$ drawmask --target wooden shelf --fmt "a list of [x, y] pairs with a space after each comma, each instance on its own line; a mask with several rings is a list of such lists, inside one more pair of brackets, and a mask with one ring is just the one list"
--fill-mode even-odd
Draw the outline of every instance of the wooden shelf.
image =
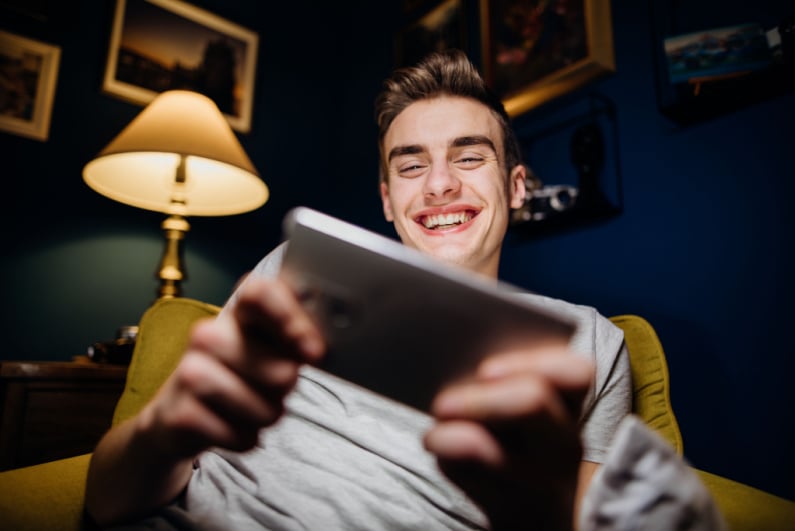
[[124, 388], [127, 366], [96, 364], [89, 362], [55, 362], [1, 361], [0, 366], [0, 470], [22, 467], [91, 452], [101, 437], [110, 426], [115, 406]]
[[795, 92], [795, 64], [776, 64], [766, 69], [749, 73], [739, 76], [704, 82], [697, 86], [691, 83], [663, 84], [659, 89], [659, 104], [661, 113], [680, 125], [689, 125], [716, 117], [758, 103]]

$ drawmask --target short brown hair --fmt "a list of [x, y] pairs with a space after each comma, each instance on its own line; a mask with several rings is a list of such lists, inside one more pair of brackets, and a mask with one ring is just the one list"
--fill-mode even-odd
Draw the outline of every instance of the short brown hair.
[[476, 68], [461, 50], [453, 49], [443, 52], [435, 52], [427, 56], [415, 66], [398, 69], [384, 81], [384, 88], [375, 100], [375, 118], [379, 130], [378, 141], [380, 156], [379, 174], [382, 182], [387, 181], [388, 169], [383, 143], [387, 131], [394, 120], [399, 114], [414, 102], [445, 95], [465, 97], [481, 102], [491, 110], [501, 127], [503, 133], [504, 163], [508, 174], [517, 165], [522, 163], [520, 148], [514, 132], [510, 125], [510, 120], [500, 100], [489, 88]]

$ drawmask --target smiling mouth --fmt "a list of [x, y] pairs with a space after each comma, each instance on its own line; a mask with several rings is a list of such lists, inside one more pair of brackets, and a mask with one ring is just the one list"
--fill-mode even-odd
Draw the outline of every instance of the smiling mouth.
[[432, 230], [443, 230], [453, 228], [469, 221], [477, 215], [477, 212], [470, 210], [466, 210], [460, 212], [421, 216], [417, 221], [427, 229]]

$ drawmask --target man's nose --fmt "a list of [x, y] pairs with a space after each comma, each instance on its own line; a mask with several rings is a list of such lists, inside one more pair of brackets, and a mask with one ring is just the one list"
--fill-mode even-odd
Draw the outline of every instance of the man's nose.
[[455, 194], [460, 191], [461, 183], [459, 178], [451, 171], [447, 164], [433, 165], [430, 171], [427, 175], [424, 187], [425, 196], [429, 198], [441, 198], [451, 194]]

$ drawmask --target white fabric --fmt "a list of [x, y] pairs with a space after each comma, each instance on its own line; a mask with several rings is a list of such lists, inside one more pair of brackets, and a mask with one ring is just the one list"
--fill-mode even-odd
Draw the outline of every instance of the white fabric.
[[622, 421], [605, 463], [595, 475], [582, 503], [579, 529], [583, 531], [654, 530], [725, 531], [727, 526], [709, 493], [696, 474], [687, 465], [667, 442], [649, 428], [637, 417], [630, 415]]

